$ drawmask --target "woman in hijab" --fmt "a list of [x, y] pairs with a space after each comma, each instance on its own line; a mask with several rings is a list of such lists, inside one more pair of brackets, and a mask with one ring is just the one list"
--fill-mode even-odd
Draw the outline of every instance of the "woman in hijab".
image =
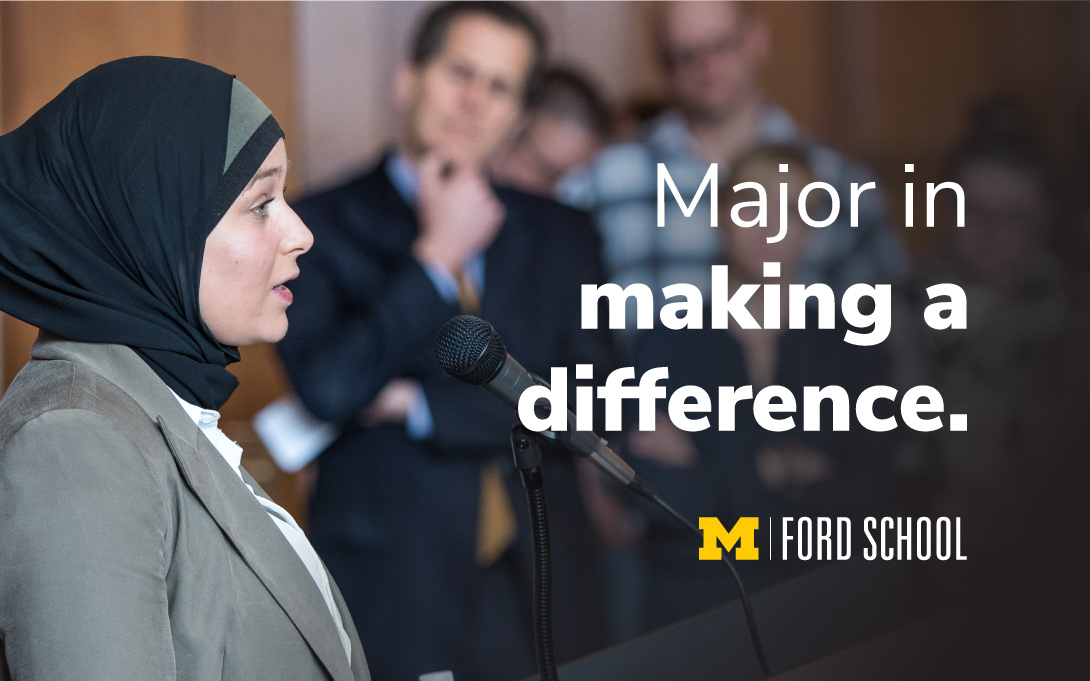
[[78, 79], [18, 129], [0, 138], [0, 308], [42, 329], [31, 358], [0, 403], [0, 679], [337, 679], [369, 679], [363, 651], [340, 593], [296, 523], [239, 466], [241, 450], [217, 428], [218, 410], [238, 384], [225, 365], [239, 359], [237, 345], [281, 339], [292, 294], [284, 285], [298, 274], [296, 258], [308, 250], [313, 238], [282, 197], [287, 166], [281, 129], [266, 107], [235, 78], [207, 66], [179, 59], [139, 57], [104, 64]]

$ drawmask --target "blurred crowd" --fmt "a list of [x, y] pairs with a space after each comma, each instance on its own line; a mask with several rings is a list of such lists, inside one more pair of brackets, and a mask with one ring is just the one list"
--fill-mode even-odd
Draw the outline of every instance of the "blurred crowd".
[[[515, 415], [486, 393], [442, 377], [430, 356], [430, 340], [444, 319], [464, 311], [492, 321], [517, 360], [546, 377], [550, 367], [594, 363], [596, 380], [614, 366], [670, 367], [668, 386], [699, 385], [714, 394], [718, 386], [842, 386], [853, 398], [868, 385], [935, 386], [949, 413], [968, 414], [968, 431], [872, 433], [852, 418], [849, 430], [768, 432], [740, 414], [734, 431], [683, 432], [660, 413], [655, 431], [630, 430], [606, 435], [643, 478], [689, 517], [961, 516], [965, 553], [996, 554], [1063, 468], [1078, 415], [1087, 286], [1071, 244], [1081, 244], [1078, 212], [1020, 102], [999, 95], [966, 114], [965, 135], [949, 155], [946, 177], [964, 188], [964, 227], [955, 226], [955, 202], [944, 197], [927, 250], [908, 252], [902, 218], [887, 209], [896, 186], [863, 194], [856, 225], [849, 225], [849, 187], [878, 179], [866, 165], [816, 139], [766, 95], [758, 75], [771, 50], [768, 26], [741, 3], [665, 3], [655, 9], [655, 48], [670, 91], [667, 100], [618, 107], [577, 67], [547, 63], [544, 31], [522, 6], [473, 2], [436, 6], [424, 20], [394, 86], [405, 130], [373, 168], [342, 186], [301, 200], [297, 210], [316, 235], [315, 249], [303, 258], [289, 332], [279, 351], [303, 405], [340, 434], [318, 459], [308, 531], [345, 594], [376, 678], [407, 679], [435, 669], [455, 669], [456, 678], [509, 679], [534, 673], [527, 530], [506, 437]], [[672, 522], [565, 452], [548, 451], [545, 470], [556, 548], [558, 652], [565, 661], [733, 600], [738, 595], [721, 567], [697, 561], [697, 542]], [[580, 329], [580, 284], [693, 284], [707, 296], [714, 264], [729, 265], [731, 291], [747, 284], [781, 284], [781, 328], [595, 331]], [[843, 342], [844, 320], [830, 331], [808, 317], [806, 329], [787, 329], [787, 284], [819, 282], [840, 293], [856, 282], [894, 287], [892, 335], [880, 346], [860, 347]], [[775, 197], [782, 182], [794, 207], [805, 184], [827, 182], [843, 199], [839, 220], [811, 229], [791, 210], [786, 239], [768, 244], [774, 230], [732, 225], [732, 185], [755, 181]], [[719, 228], [710, 228], [710, 202], [704, 199], [688, 217], [667, 194], [665, 228], [656, 227], [657, 164], [664, 162], [685, 201], [695, 196], [711, 162], [720, 164]], [[928, 285], [956, 282], [968, 298], [968, 328], [936, 331], [924, 324]], [[814, 567], [796, 560], [738, 565], [751, 590], [760, 590]], [[769, 200], [767, 223], [779, 225], [781, 205]], [[747, 305], [757, 318], [765, 303], [760, 292]], [[765, 277], [769, 261], [781, 263], [778, 277]], [[827, 212], [815, 192], [812, 214]]]

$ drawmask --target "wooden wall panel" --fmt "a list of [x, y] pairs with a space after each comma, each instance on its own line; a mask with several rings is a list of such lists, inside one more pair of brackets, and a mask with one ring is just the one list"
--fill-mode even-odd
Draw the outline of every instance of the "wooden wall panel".
[[181, 2], [129, 3], [95, 2], [12, 2], [0, 4], [0, 84], [3, 88], [3, 110], [0, 114], [0, 127], [5, 132], [16, 127], [78, 76], [101, 63], [127, 56], [147, 54], [181, 57], [186, 53], [186, 4]]
[[978, 28], [986, 25], [987, 6], [975, 4], [923, 3], [919, 4], [879, 3], [876, 7], [879, 37], [873, 59], [879, 76], [875, 92], [879, 142], [883, 154], [904, 162], [932, 166], [961, 133], [963, 112], [982, 97], [994, 91], [996, 86], [988, 35]]
[[762, 73], [762, 79], [770, 97], [790, 111], [799, 123], [816, 133], [823, 134], [826, 122], [823, 114], [830, 71], [828, 64], [830, 53], [830, 37], [826, 18], [829, 9], [824, 3], [802, 2], [755, 3], [753, 11], [767, 22], [771, 30], [771, 54]]
[[[1069, 167], [1075, 156], [1078, 133], [1073, 94], [1076, 81], [1067, 78], [1070, 36], [1065, 38], [1064, 3], [995, 3], [987, 2], [929, 3], [874, 3], [873, 96], [873, 133], [865, 149], [891, 190], [889, 199], [898, 221], [903, 212], [904, 163], [916, 163], [915, 183], [944, 180], [950, 153], [967, 131], [970, 110], [984, 100], [1003, 94], [1015, 96], [1026, 108], [1034, 125], [1061, 168]], [[923, 228], [903, 231], [913, 251], [927, 247], [937, 236]]]

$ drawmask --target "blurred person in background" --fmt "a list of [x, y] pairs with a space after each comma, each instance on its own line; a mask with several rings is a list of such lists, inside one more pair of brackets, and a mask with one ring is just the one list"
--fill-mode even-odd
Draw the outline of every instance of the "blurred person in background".
[[550, 197], [554, 195], [558, 181], [572, 170], [586, 165], [611, 137], [611, 113], [597, 87], [583, 73], [567, 67], [551, 67], [543, 75], [540, 93], [535, 104], [520, 123], [511, 140], [494, 155], [489, 164], [493, 178], [497, 183], [514, 187], [524, 191]]
[[[907, 436], [898, 454], [911, 515], [961, 517], [963, 554], [968, 557], [960, 570], [934, 563], [919, 564], [929, 605], [948, 608], [953, 604], [972, 615], [958, 644], [965, 669], [990, 678], [1032, 676], [1045, 667], [1065, 675], [1076, 668], [1086, 596], [1084, 558], [1086, 455], [1086, 387], [1090, 382], [1090, 319], [1085, 275], [1066, 268], [1050, 243], [1061, 229], [1053, 168], [1022, 107], [1014, 100], [1004, 97], [983, 103], [973, 111], [967, 135], [955, 149], [947, 177], [963, 186], [965, 198], [965, 227], [955, 228], [952, 209], [938, 248], [916, 268], [894, 306], [893, 332], [887, 342], [895, 356], [896, 387], [929, 383], [943, 395], [945, 412], [967, 414], [966, 432], [938, 431]], [[922, 322], [929, 285], [955, 282], [965, 291], [968, 315], [965, 329], [934, 330]], [[1032, 595], [1018, 594], [1021, 585], [1032, 585]]]
[[[603, 253], [611, 280], [623, 286], [640, 281], [655, 290], [672, 283], [687, 282], [709, 293], [711, 266], [721, 258], [722, 240], [710, 224], [709, 201], [706, 195], [688, 219], [667, 190], [665, 228], [656, 227], [657, 163], [664, 162], [685, 202], [691, 201], [712, 163], [718, 163], [721, 180], [740, 155], [757, 144], [792, 143], [804, 148], [817, 179], [832, 184], [843, 198], [850, 195], [850, 182], [865, 183], [872, 179], [865, 168], [811, 139], [792, 119], [788, 112], [767, 99], [757, 76], [770, 51], [768, 26], [741, 2], [675, 2], [658, 6], [655, 40], [675, 106], [645, 125], [634, 140], [606, 148], [588, 169], [564, 180], [560, 200], [592, 212], [603, 241]], [[878, 190], [862, 194], [858, 228], [849, 227], [849, 211], [843, 209], [837, 222], [811, 235], [800, 259], [797, 275], [799, 283], [825, 282], [838, 292], [855, 282], [889, 282], [902, 277], [906, 266], [901, 243], [886, 223], [884, 203]]]
[[[1030, 483], [1064, 448], [1048, 444], [1064, 429], [1057, 430], [1068, 394], [1063, 388], [1074, 366], [1067, 361], [1076, 355], [1066, 349], [1079, 322], [1066, 274], [1049, 241], [1059, 215], [1048, 160], [1021, 107], [1007, 97], [984, 103], [973, 112], [970, 131], [954, 152], [948, 177], [963, 187], [965, 198], [965, 227], [953, 228], [953, 210], [939, 249], [919, 264], [905, 285], [890, 341], [896, 355], [898, 382], [904, 386], [926, 383], [940, 389], [948, 412], [968, 414], [968, 432], [939, 431], [910, 439], [901, 454], [901, 464], [908, 474], [910, 502], [931, 513], [964, 517], [967, 542], [997, 548], [1023, 519], [1024, 504], [1037, 492]], [[933, 330], [923, 323], [923, 311], [930, 302], [925, 288], [946, 282], [958, 284], [965, 291], [969, 313], [966, 329]]]
[[[853, 537], [853, 552], [862, 551], [862, 518], [886, 514], [894, 506], [889, 436], [863, 429], [852, 412], [849, 431], [833, 431], [829, 402], [823, 402], [820, 431], [802, 430], [803, 386], [842, 386], [853, 405], [862, 389], [888, 381], [888, 362], [879, 347], [860, 347], [843, 342], [845, 322], [837, 313], [836, 329], [818, 329], [818, 312], [812, 305], [807, 311], [806, 329], [788, 329], [788, 285], [796, 282], [808, 241], [821, 233], [791, 211], [786, 236], [778, 243], [768, 243], [769, 229], [721, 226], [731, 294], [746, 284], [780, 284], [780, 329], [711, 328], [709, 308], [702, 329], [671, 330], [661, 326], [641, 338], [636, 350], [637, 375], [654, 367], [669, 366], [668, 390], [695, 384], [714, 396], [721, 386], [752, 386], [754, 396], [768, 385], [784, 386], [794, 394], [798, 408], [793, 429], [778, 434], [761, 428], [754, 420], [752, 402], [742, 401], [735, 408], [736, 429], [722, 432], [717, 426], [690, 433], [676, 427], [665, 413], [659, 412], [655, 431], [630, 431], [626, 450], [641, 476], [688, 517], [851, 517], [860, 537]], [[647, 619], [650, 627], [659, 627], [737, 598], [737, 590], [720, 565], [694, 560], [694, 540], [670, 518], [657, 510], [647, 513], [644, 553], [649, 572]], [[746, 152], [735, 163], [729, 181], [722, 188], [721, 219], [726, 226], [734, 202], [752, 200], [752, 188], [732, 193], [730, 186], [743, 182], [758, 182], [771, 195], [782, 181], [788, 184], [789, 205], [796, 205], [801, 191], [814, 177], [805, 149], [786, 145], [765, 145]], [[735, 564], [751, 592], [818, 565], [799, 561], [741, 561]], [[763, 286], [750, 298], [746, 308], [759, 320], [764, 308]], [[780, 224], [778, 201], [768, 202], [769, 225]], [[779, 277], [765, 277], [766, 262], [780, 263]], [[739, 217], [748, 220], [755, 208], [742, 208]]]
[[[309, 518], [313, 543], [342, 585], [377, 679], [415, 679], [422, 673], [451, 669], [456, 679], [509, 681], [535, 673], [529, 531], [515, 505], [525, 497], [511, 456], [510, 431], [517, 414], [484, 390], [445, 376], [435, 359], [432, 343], [441, 324], [460, 313], [479, 314], [495, 325], [510, 352], [529, 370], [548, 376], [550, 367], [587, 363], [606, 368], [611, 363], [607, 332], [580, 330], [579, 285], [602, 281], [596, 236], [585, 215], [545, 198], [489, 184], [483, 168], [536, 93], [545, 56], [544, 35], [536, 20], [518, 6], [506, 3], [457, 2], [434, 6], [419, 24], [409, 58], [396, 72], [394, 97], [404, 116], [404, 138], [368, 171], [343, 185], [303, 199], [295, 206], [318, 240], [296, 282], [291, 332], [277, 347], [298, 396], [313, 415], [340, 428], [339, 437], [321, 454]], [[554, 528], [553, 541], [555, 643], [560, 662], [593, 652], [605, 642], [596, 545], [580, 501], [571, 455], [561, 452], [547, 457], [548, 500]]]

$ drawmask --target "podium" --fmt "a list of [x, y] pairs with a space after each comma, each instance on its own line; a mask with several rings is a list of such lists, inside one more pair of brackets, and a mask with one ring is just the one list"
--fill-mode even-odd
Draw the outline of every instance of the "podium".
[[[882, 640], [888, 650], [900, 627], [904, 627], [913, 615], [909, 563], [859, 561], [829, 565], [751, 596], [755, 617], [773, 676], [796, 670], [795, 678], [810, 664], [849, 650], [866, 646], [869, 641]], [[562, 681], [759, 681], [762, 677], [740, 602], [734, 602], [561, 667], [559, 676]], [[724, 569], [724, 580], [730, 578]]]

